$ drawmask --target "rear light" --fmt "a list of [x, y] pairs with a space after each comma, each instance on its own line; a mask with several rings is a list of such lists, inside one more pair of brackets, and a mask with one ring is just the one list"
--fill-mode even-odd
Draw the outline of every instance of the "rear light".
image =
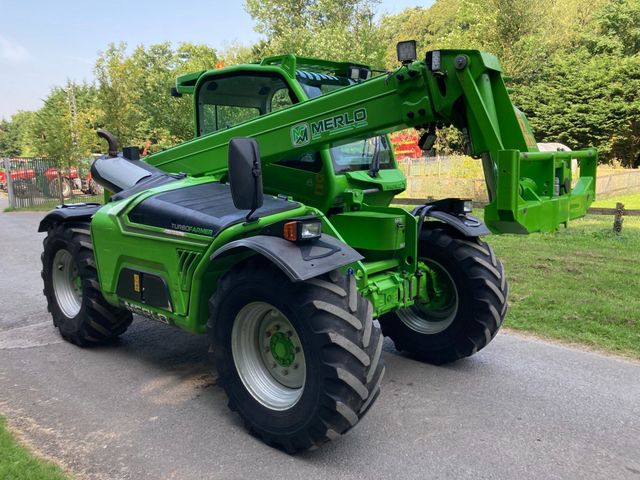
[[288, 240], [293, 242], [308, 241], [320, 238], [321, 234], [321, 224], [320, 219], [314, 217], [309, 219], [289, 221], [284, 224], [283, 229], [283, 237]]

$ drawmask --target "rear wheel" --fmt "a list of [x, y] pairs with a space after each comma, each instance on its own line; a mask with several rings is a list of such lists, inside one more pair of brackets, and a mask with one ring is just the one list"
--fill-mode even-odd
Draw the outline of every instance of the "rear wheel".
[[91, 178], [88, 183], [89, 191], [90, 194], [95, 195], [102, 195], [104, 192], [104, 188], [99, 184], [92, 178]]
[[347, 432], [362, 418], [377, 397], [384, 370], [381, 357], [382, 339], [380, 331], [373, 323], [370, 303], [358, 294], [355, 283], [336, 273], [304, 282], [292, 283], [276, 267], [259, 262], [245, 262], [225, 275], [211, 301], [210, 331], [219, 384], [227, 391], [230, 409], [238, 412], [251, 432], [267, 443], [292, 453], [319, 445]]
[[397, 349], [406, 351], [415, 358], [435, 364], [447, 363], [473, 354], [485, 347], [494, 337], [501, 326], [506, 313], [508, 288], [502, 264], [495, 256], [490, 246], [478, 238], [464, 238], [447, 229], [424, 230], [420, 239], [419, 250], [419, 263], [424, 274], [421, 278], [422, 286], [429, 300], [420, 302], [413, 306], [383, 315], [380, 319], [383, 334], [393, 340]]
[[17, 179], [13, 181], [12, 188], [15, 196], [20, 199], [29, 198], [32, 194], [34, 190], [34, 186], [33, 183], [23, 179]]
[[71, 196], [72, 192], [72, 185], [70, 180], [66, 177], [54, 177], [49, 183], [49, 194], [51, 197], [58, 198], [62, 197], [67, 198]]
[[50, 230], [44, 241], [44, 250], [42, 256], [44, 289], [49, 311], [52, 315], [54, 324], [59, 330], [63, 338], [82, 347], [106, 341], [123, 333], [132, 322], [131, 312], [110, 305], [103, 297], [100, 290], [88, 223], [79, 221], [78, 223], [60, 223]]

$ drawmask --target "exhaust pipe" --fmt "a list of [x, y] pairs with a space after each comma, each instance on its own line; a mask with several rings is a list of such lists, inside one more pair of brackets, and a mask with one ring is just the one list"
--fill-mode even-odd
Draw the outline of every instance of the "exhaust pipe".
[[102, 129], [97, 129], [96, 133], [99, 137], [105, 139], [108, 144], [108, 155], [111, 157], [117, 157], [117, 150], [118, 144], [117, 140], [114, 135], [106, 130]]

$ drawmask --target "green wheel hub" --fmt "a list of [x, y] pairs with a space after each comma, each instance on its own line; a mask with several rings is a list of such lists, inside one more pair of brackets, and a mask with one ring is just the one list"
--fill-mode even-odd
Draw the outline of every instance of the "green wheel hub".
[[449, 272], [439, 263], [430, 259], [422, 259], [419, 263], [419, 267], [423, 273], [424, 280], [421, 286], [420, 293], [421, 300], [411, 307], [398, 310], [397, 315], [403, 323], [413, 330], [419, 333], [429, 335], [437, 334], [447, 329], [453, 322], [458, 311], [459, 301], [457, 288]]
[[270, 345], [270, 350], [274, 359], [281, 367], [290, 367], [294, 361], [296, 353], [294, 344], [290, 339], [288, 335], [282, 332], [277, 332], [271, 336]]
[[426, 284], [426, 288], [428, 296], [428, 300], [420, 304], [421, 308], [427, 311], [440, 311], [449, 309], [456, 302], [456, 291], [455, 286], [448, 274], [441, 266], [432, 262], [427, 266], [424, 262], [420, 262], [420, 267], [428, 276]]

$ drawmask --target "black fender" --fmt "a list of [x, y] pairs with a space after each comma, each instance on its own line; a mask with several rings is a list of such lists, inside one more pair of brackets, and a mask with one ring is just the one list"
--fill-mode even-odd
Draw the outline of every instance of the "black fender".
[[[467, 237], [477, 237], [491, 234], [490, 230], [487, 227], [482, 220], [470, 215], [458, 215], [447, 212], [439, 211], [430, 211], [425, 214], [428, 217], [434, 218], [453, 227], [455, 229]], [[428, 224], [424, 226], [428, 229]]]
[[[422, 223], [425, 217], [434, 218], [452, 227], [467, 237], [477, 237], [491, 234], [490, 230], [486, 226], [483, 221], [471, 215], [464, 213], [463, 204], [464, 200], [458, 199], [444, 199], [425, 204], [414, 209], [412, 213], [419, 216], [419, 221]], [[424, 228], [429, 228], [427, 223]]]
[[364, 258], [353, 248], [332, 236], [323, 233], [319, 239], [305, 243], [295, 243], [280, 237], [265, 235], [258, 235], [233, 241], [216, 250], [210, 257], [211, 261], [228, 254], [237, 253], [243, 250], [251, 250], [263, 256], [280, 268], [292, 282], [308, 280]]
[[89, 221], [94, 214], [103, 206], [97, 203], [76, 203], [72, 204], [60, 205], [48, 213], [41, 221], [38, 228], [38, 232], [46, 232], [56, 224], [62, 222], [73, 221]]

